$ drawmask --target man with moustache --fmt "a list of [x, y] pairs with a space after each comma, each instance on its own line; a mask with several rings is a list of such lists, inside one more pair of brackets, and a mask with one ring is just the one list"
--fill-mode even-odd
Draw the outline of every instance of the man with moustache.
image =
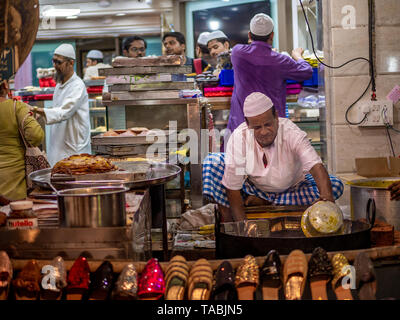
[[123, 55], [126, 57], [132, 58], [136, 58], [145, 57], [146, 55], [147, 44], [145, 40], [142, 38], [138, 36], [133, 36], [125, 39], [123, 43]]
[[196, 68], [195, 59], [191, 58], [186, 55], [186, 42], [185, 38], [183, 34], [179, 32], [169, 32], [164, 35], [162, 41], [163, 45], [165, 49], [165, 55], [177, 55], [182, 56], [184, 61], [184, 65], [192, 67], [192, 73], [200, 74], [205, 70], [210, 68], [204, 60], [200, 59], [198, 64]]
[[90, 133], [90, 123], [88, 97], [87, 91], [84, 82], [78, 77], [74, 71], [74, 65], [76, 57], [74, 47], [69, 44], [62, 44], [55, 50], [52, 61], [53, 65], [56, 70], [56, 80], [57, 84], [53, 96], [53, 108], [45, 108], [31, 107], [31, 111], [35, 112], [45, 117], [46, 124], [50, 125], [49, 144], [49, 150], [47, 150], [48, 160], [51, 166], [60, 160], [75, 154], [86, 153], [91, 154]]
[[279, 117], [272, 100], [261, 92], [252, 92], [244, 101], [244, 112], [245, 122], [235, 129], [227, 144], [226, 153], [210, 153], [203, 162], [203, 195], [210, 200], [217, 203], [224, 222], [239, 221], [246, 220], [245, 206], [270, 205], [280, 206], [285, 205], [298, 205], [305, 206], [321, 200], [334, 202], [343, 194], [344, 184], [336, 177], [328, 174], [320, 158], [310, 143], [306, 133], [288, 119]]

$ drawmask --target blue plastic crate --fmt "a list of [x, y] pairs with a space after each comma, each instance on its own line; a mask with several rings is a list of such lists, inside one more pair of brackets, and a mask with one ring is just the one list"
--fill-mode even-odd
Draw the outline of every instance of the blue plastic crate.
[[227, 69], [229, 70], [222, 69], [219, 75], [220, 85], [225, 86], [233, 86], [234, 84], [234, 73], [233, 69]]
[[303, 84], [305, 86], [309, 86], [307, 87], [314, 86], [318, 86], [318, 68], [313, 68], [313, 73], [311, 78], [304, 81]]
[[314, 86], [318, 86], [318, 68], [313, 68], [313, 77], [312, 75], [313, 84]]

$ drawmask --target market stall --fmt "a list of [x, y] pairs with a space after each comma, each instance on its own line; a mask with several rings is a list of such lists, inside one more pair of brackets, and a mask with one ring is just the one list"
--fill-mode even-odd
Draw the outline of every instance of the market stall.
[[[53, 105], [56, 82], [65, 84], [64, 75], [73, 76], [82, 86], [89, 113], [85, 124], [92, 154], [76, 152], [28, 175], [26, 200], [9, 201], [0, 193], [0, 241], [0, 300], [201, 300], [205, 301], [292, 300], [355, 300], [400, 299], [400, 201], [396, 201], [392, 184], [399, 180], [400, 166], [395, 152], [399, 145], [389, 134], [396, 122], [388, 108], [396, 105], [396, 90], [381, 104], [385, 107], [380, 111], [375, 92], [375, 77], [371, 76], [373, 107], [359, 97], [360, 105], [351, 115], [365, 117], [359, 124], [348, 121], [348, 110], [340, 109], [355, 89], [342, 81], [353, 81], [354, 73], [327, 73], [332, 53], [315, 50], [313, 42], [308, 51], [298, 50], [292, 56], [287, 53], [301, 44], [308, 44], [308, 31], [312, 37], [312, 29], [322, 30], [322, 3], [308, 2], [307, 10], [291, 1], [279, 1], [279, 8], [267, 1], [245, 4], [253, 18], [262, 9], [261, 27], [246, 21], [244, 27], [239, 24], [244, 12], [232, 18], [242, 4], [237, 1], [228, 8], [217, 7], [222, 21], [238, 22], [232, 30], [217, 31], [228, 48], [217, 55], [214, 71], [209, 64], [202, 72], [192, 73], [203, 61], [188, 63], [195, 36], [202, 29], [206, 20], [219, 30], [219, 21], [206, 19], [215, 8], [204, 8], [186, 18], [194, 7], [182, 0], [178, 9], [169, 0], [157, 2], [108, 1], [80, 5], [86, 19], [81, 29], [91, 29], [84, 35], [74, 33], [81, 27], [69, 26], [69, 20], [77, 20], [79, 15], [60, 17], [55, 28], [40, 28], [40, 44], [53, 41], [55, 49], [67, 44], [55, 59], [53, 50], [31, 57], [37, 60], [27, 68], [38, 80], [39, 86], [29, 86], [13, 91], [13, 98], [38, 108], [19, 105], [34, 123], [39, 108], [42, 117], [37, 120], [47, 133], [38, 150], [47, 151], [51, 148], [44, 118]], [[228, 197], [229, 208], [206, 194], [203, 178], [204, 160], [210, 153], [218, 153], [226, 147], [225, 135], [236, 85], [231, 57], [233, 47], [238, 44], [245, 51], [255, 49], [244, 44], [259, 42], [281, 62], [286, 61], [294, 69], [298, 68], [312, 78], [301, 81], [280, 78], [275, 94], [283, 97], [280, 108], [291, 128], [299, 128], [309, 150], [314, 150], [324, 173], [346, 173], [336, 179], [339, 199], [321, 197], [321, 180], [315, 179], [319, 194], [312, 201], [293, 195], [308, 205], [276, 205], [264, 198], [266, 193], [281, 194], [305, 182], [304, 177], [313, 167], [301, 172], [303, 180], [281, 188], [269, 185], [275, 191], [257, 190], [254, 196], [266, 205], [253, 205], [248, 203], [234, 202], [247, 192], [221, 184], [220, 195], [232, 189], [237, 197]], [[0, 85], [14, 75], [32, 49], [39, 23], [39, 1], [6, 0], [0, 7], [1, 59]], [[86, 53], [85, 43], [94, 48], [99, 42], [90, 43], [90, 34], [100, 38], [109, 33], [114, 37], [103, 45], [112, 66], [98, 69], [98, 76], [82, 81], [79, 77]], [[183, 16], [187, 19], [185, 54], [163, 55], [162, 35], [176, 29], [168, 14], [178, 23]], [[279, 148], [274, 141], [263, 145], [257, 140], [264, 154], [256, 178], [260, 179], [273, 164], [265, 155]], [[267, 114], [279, 124], [271, 98], [262, 92], [264, 104], [253, 106], [258, 111], [245, 119]], [[14, 103], [16, 130], [10, 134], [18, 151], [25, 150], [19, 139], [24, 137]], [[253, 63], [259, 56], [253, 54], [248, 61], [251, 70], [248, 83], [257, 75], [274, 81], [274, 72], [262, 74]], [[243, 220], [230, 221], [222, 214], [243, 207]], [[285, 27], [293, 22], [284, 20], [289, 11], [294, 15], [294, 30], [307, 30], [306, 34], [296, 34]], [[377, 69], [382, 76], [396, 69], [394, 59], [386, 71], [380, 64]], [[0, 169], [16, 167], [11, 161], [16, 153], [11, 152]], [[126, 47], [122, 38], [125, 34], [141, 44]], [[329, 1], [324, 14], [336, 19], [334, 6]], [[391, 157], [387, 159], [382, 140], [389, 137]], [[328, 44], [335, 46], [330, 30], [338, 31], [337, 25], [326, 31]], [[75, 37], [82, 39], [80, 50], [75, 50], [77, 42], [60, 43]], [[77, 121], [69, 127], [77, 138], [81, 134]], [[370, 11], [370, 38], [383, 35], [372, 31], [373, 17]], [[310, 27], [306, 12], [319, 20]], [[229, 171], [220, 168], [212, 172], [215, 177]], [[12, 103], [11, 98], [0, 97], [0, 104]], [[90, 21], [101, 16], [102, 28]], [[62, 122], [70, 119], [64, 114], [55, 120]], [[13, 144], [4, 139], [3, 151]], [[348, 129], [343, 123], [365, 127]], [[370, 42], [371, 58], [367, 60], [375, 71]], [[299, 22], [303, 11], [305, 16], [304, 27]], [[32, 30], [22, 29], [22, 23], [32, 26]], [[249, 28], [262, 33], [248, 35]], [[379, 121], [384, 134], [374, 127]], [[357, 135], [357, 141], [350, 145], [352, 135]], [[270, 38], [274, 25], [277, 38]], [[250, 172], [241, 175], [249, 182]], [[270, 180], [277, 181], [282, 176], [278, 174]], [[60, 103], [78, 98], [73, 95]], [[301, 157], [294, 157], [293, 168]], [[368, 158], [359, 160], [357, 152]], [[354, 148], [356, 156], [348, 158]], [[145, 39], [136, 36], [143, 31]], [[283, 156], [277, 163], [286, 163]], [[342, 47], [331, 51], [343, 52]]]

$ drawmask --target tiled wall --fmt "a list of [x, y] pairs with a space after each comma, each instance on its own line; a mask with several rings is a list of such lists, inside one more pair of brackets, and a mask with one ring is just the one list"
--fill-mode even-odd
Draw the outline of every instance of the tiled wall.
[[[388, 137], [384, 128], [361, 128], [347, 124], [345, 117], [346, 109], [362, 94], [369, 82], [369, 66], [367, 62], [356, 61], [339, 70], [331, 70], [326, 71], [327, 128], [329, 169], [331, 173], [339, 175], [355, 173], [355, 157], [382, 157], [392, 156]], [[368, 0], [323, 0], [324, 45], [325, 59], [328, 64], [336, 66], [356, 57], [362, 57], [369, 58], [368, 23]], [[377, 74], [376, 83], [378, 99], [384, 99], [393, 87], [400, 84], [400, 0], [376, 0], [376, 68]], [[356, 24], [355, 29], [343, 29], [342, 20], [345, 15], [341, 12], [345, 5], [352, 5], [355, 9]], [[356, 122], [360, 120], [355, 112], [364, 102], [370, 99], [371, 91], [368, 91], [361, 101], [353, 107], [349, 115], [351, 121]], [[396, 155], [400, 155], [400, 134], [390, 131]], [[400, 129], [400, 105], [398, 102], [394, 108], [395, 127]], [[349, 203], [349, 191], [347, 187], [344, 195], [338, 203], [343, 206]]]

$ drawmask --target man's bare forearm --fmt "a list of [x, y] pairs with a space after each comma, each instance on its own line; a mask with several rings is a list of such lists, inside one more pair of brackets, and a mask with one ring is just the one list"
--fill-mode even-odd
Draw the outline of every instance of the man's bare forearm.
[[321, 164], [316, 164], [310, 171], [310, 173], [313, 177], [317, 185], [318, 189], [320, 193], [320, 198], [323, 199], [334, 202], [335, 200], [333, 196], [332, 189], [331, 181], [328, 173], [324, 166]]
[[240, 190], [230, 190], [228, 189], [226, 190], [232, 216], [234, 221], [242, 221], [246, 219], [246, 217], [244, 209], [244, 205]]

